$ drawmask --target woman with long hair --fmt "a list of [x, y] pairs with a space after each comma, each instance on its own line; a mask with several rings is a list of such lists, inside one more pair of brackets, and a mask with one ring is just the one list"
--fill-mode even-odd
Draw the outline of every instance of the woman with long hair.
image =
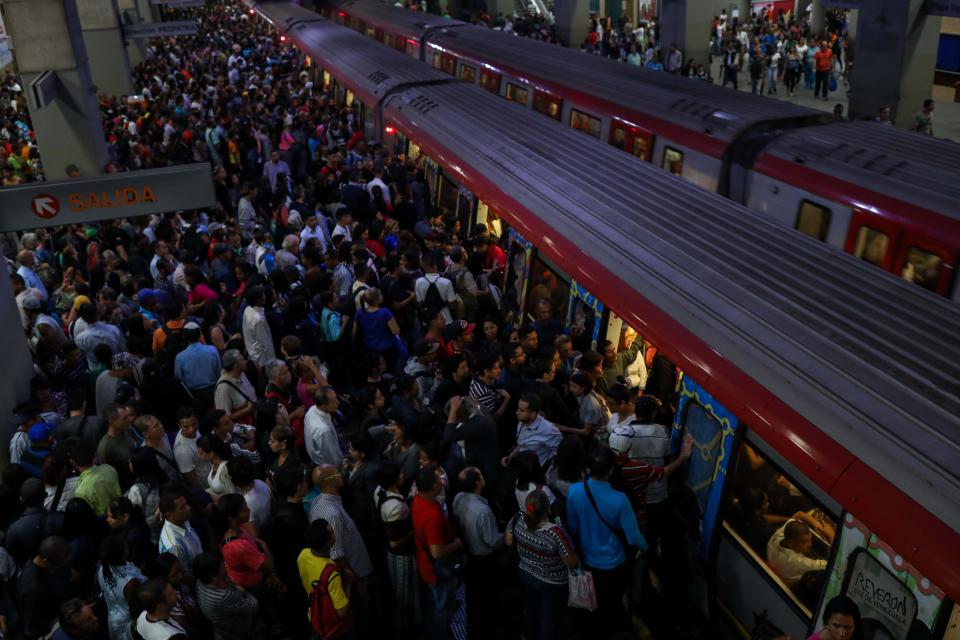
[[155, 451], [148, 447], [141, 447], [132, 451], [129, 462], [129, 466], [135, 480], [126, 493], [126, 497], [135, 505], [140, 507], [151, 533], [151, 539], [154, 544], [159, 543], [159, 536], [162, 523], [158, 515], [158, 511], [161, 488], [167, 479], [159, 464]]
[[228, 445], [212, 433], [199, 438], [197, 442], [198, 458], [210, 465], [210, 471], [208, 477], [208, 486], [207, 490], [214, 502], [218, 501], [224, 495], [236, 493], [237, 491], [227, 469], [227, 463], [232, 457], [232, 453]]
[[133, 617], [132, 613], [140, 607], [136, 597], [137, 588], [147, 580], [138, 567], [128, 559], [128, 547], [122, 536], [117, 534], [112, 534], [105, 539], [100, 548], [100, 565], [97, 572], [97, 580], [104, 597], [108, 614], [108, 629], [111, 640], [127, 640], [131, 638], [129, 627]]
[[545, 491], [537, 489], [527, 494], [522, 511], [511, 520], [506, 529], [505, 541], [508, 546], [516, 545], [519, 559], [519, 577], [526, 596], [526, 628], [525, 637], [531, 640], [552, 640], [557, 636], [557, 626], [568, 596], [568, 570], [578, 566], [579, 559], [569, 535], [561, 526], [551, 522], [549, 518], [549, 502]]

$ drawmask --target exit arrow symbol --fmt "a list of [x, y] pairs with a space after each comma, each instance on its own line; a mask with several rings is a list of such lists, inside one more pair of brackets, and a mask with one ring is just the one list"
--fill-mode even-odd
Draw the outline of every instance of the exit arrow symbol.
[[60, 205], [58, 200], [54, 197], [48, 194], [39, 194], [33, 198], [31, 205], [34, 214], [41, 218], [47, 219], [55, 217], [59, 213]]

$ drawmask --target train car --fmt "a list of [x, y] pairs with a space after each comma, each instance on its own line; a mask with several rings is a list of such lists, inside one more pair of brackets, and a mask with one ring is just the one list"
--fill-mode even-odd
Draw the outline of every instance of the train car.
[[[949, 638], [947, 626], [960, 615], [955, 603], [960, 593], [960, 406], [955, 392], [960, 374], [960, 310], [950, 303], [775, 222], [770, 217], [695, 186], [475, 86], [436, 76], [418, 80], [402, 77], [402, 56], [328, 23], [288, 21], [282, 4], [257, 8], [342, 86], [363, 101], [383, 128], [379, 138], [427, 165], [440, 200], [448, 199], [471, 226], [482, 223], [509, 239], [503, 303], [522, 321], [542, 299], [587, 343], [640, 333], [681, 370], [674, 435], [693, 435], [696, 453], [681, 475], [695, 506], [693, 532], [685, 541], [705, 575], [710, 595], [705, 614], [748, 634], [760, 615], [778, 630], [801, 638], [818, 626], [817, 614], [831, 594], [846, 593], [859, 602], [875, 638]], [[783, 527], [758, 537], [753, 516], [761, 514], [810, 523], [812, 569], [799, 578], [781, 573], [768, 551]]]
[[[940, 176], [960, 164], [960, 145], [892, 130], [880, 124], [833, 124], [831, 115], [771, 98], [754, 96], [677, 76], [648, 70], [468, 24], [457, 23], [393, 7], [374, 0], [346, 0], [336, 5], [321, 3], [321, 7], [363, 30], [368, 21], [385, 33], [402, 30], [421, 44], [409, 54], [462, 80], [473, 82], [507, 99], [521, 104], [746, 205], [773, 214], [776, 219], [861, 258], [861, 228], [880, 230], [889, 238], [890, 254], [876, 259], [876, 249], [864, 259], [955, 301], [960, 301], [960, 280], [953, 276], [960, 253], [959, 193], [952, 191], [952, 181], [914, 180], [914, 176]], [[803, 157], [833, 156], [826, 162], [805, 163], [796, 159], [796, 143], [806, 139]], [[927, 256], [929, 276], [915, 277], [921, 256]], [[911, 259], [903, 253], [899, 246], [916, 246]], [[421, 19], [424, 25], [419, 35], [410, 33]], [[857, 193], [855, 202], [841, 194]]]

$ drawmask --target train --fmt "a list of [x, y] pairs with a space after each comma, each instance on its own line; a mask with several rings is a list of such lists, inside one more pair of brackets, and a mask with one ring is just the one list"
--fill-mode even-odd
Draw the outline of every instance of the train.
[[[748, 638], [762, 621], [766, 628], [801, 639], [817, 628], [826, 601], [844, 593], [858, 602], [874, 638], [955, 639], [960, 612], [960, 409], [956, 392], [960, 375], [960, 311], [954, 304], [778, 223], [769, 216], [696, 185], [477, 86], [421, 64], [295, 4], [245, 1], [247, 6], [308, 58], [316, 87], [357, 111], [367, 135], [423, 164], [437, 201], [461, 218], [465, 235], [482, 223], [506, 242], [507, 264], [502, 283], [503, 303], [519, 322], [527, 320], [542, 299], [591, 347], [606, 338], [619, 345], [633, 331], [655, 346], [680, 370], [672, 438], [676, 447], [687, 433], [695, 439], [694, 456], [679, 474], [696, 509], [694, 530], [684, 540], [704, 582], [703, 616]], [[811, 557], [819, 567], [795, 578], [771, 563], [767, 538], [756, 535], [757, 518], [766, 522], [778, 513], [811, 523]]]
[[960, 145], [873, 122], [836, 122], [834, 115], [767, 97], [747, 94], [679, 76], [646, 69], [443, 17], [394, 7], [379, 0], [318, 0], [320, 11], [332, 19], [457, 78], [522, 105], [768, 215], [774, 219], [955, 302], [960, 302], [960, 280], [955, 275], [960, 249], [960, 192], [956, 184], [956, 169], [960, 164]]

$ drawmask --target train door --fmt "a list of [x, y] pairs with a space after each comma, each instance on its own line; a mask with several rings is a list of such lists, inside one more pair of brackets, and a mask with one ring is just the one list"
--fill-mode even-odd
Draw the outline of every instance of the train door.
[[503, 238], [504, 224], [498, 213], [487, 205], [484, 201], [478, 199], [477, 202], [476, 214], [468, 235], [473, 235], [474, 225], [484, 224], [489, 232], [491, 234], [499, 238]]
[[[569, 328], [574, 350], [582, 352], [597, 350], [597, 345], [601, 335], [601, 329], [605, 328], [603, 323], [604, 307], [603, 303], [583, 287], [572, 279], [570, 285], [570, 298], [566, 318], [566, 326]], [[603, 331], [603, 335], [606, 336], [607, 331]]]
[[556, 120], [560, 120], [562, 115], [563, 103], [562, 99], [541, 89], [534, 89], [534, 101], [533, 106], [535, 110]]
[[532, 261], [533, 245], [518, 232], [511, 228], [508, 233], [507, 265], [502, 286], [504, 309], [508, 317], [517, 318], [521, 317], [521, 312], [525, 299], [527, 280]]
[[475, 66], [461, 61], [457, 73], [459, 80], [473, 84], [477, 83], [477, 70]]
[[708, 578], [716, 609], [727, 622], [746, 636], [760, 623], [779, 634], [802, 638], [820, 626], [815, 616], [831, 571], [841, 510], [839, 504], [805, 477], [763, 441], [758, 433], [741, 427], [726, 470], [717, 515], [714, 520]]
[[489, 91], [496, 94], [500, 94], [500, 74], [485, 69], [481, 69], [480, 76], [480, 86]]
[[614, 118], [611, 123], [609, 143], [619, 149], [627, 152], [643, 160], [650, 161], [652, 152], [653, 136], [651, 132], [625, 123]]
[[903, 230], [891, 221], [860, 210], [854, 210], [845, 249], [854, 256], [891, 272], [908, 281], [941, 295], [947, 296], [953, 281], [954, 253], [947, 246], [925, 236]]
[[724, 488], [729, 469], [733, 442], [739, 423], [737, 418], [687, 375], [683, 376], [680, 383], [673, 433], [674, 446], [679, 447], [684, 435], [692, 435], [694, 442], [694, 452], [683, 472], [683, 481], [695, 501], [701, 520], [700, 554], [703, 559], [709, 556]]

